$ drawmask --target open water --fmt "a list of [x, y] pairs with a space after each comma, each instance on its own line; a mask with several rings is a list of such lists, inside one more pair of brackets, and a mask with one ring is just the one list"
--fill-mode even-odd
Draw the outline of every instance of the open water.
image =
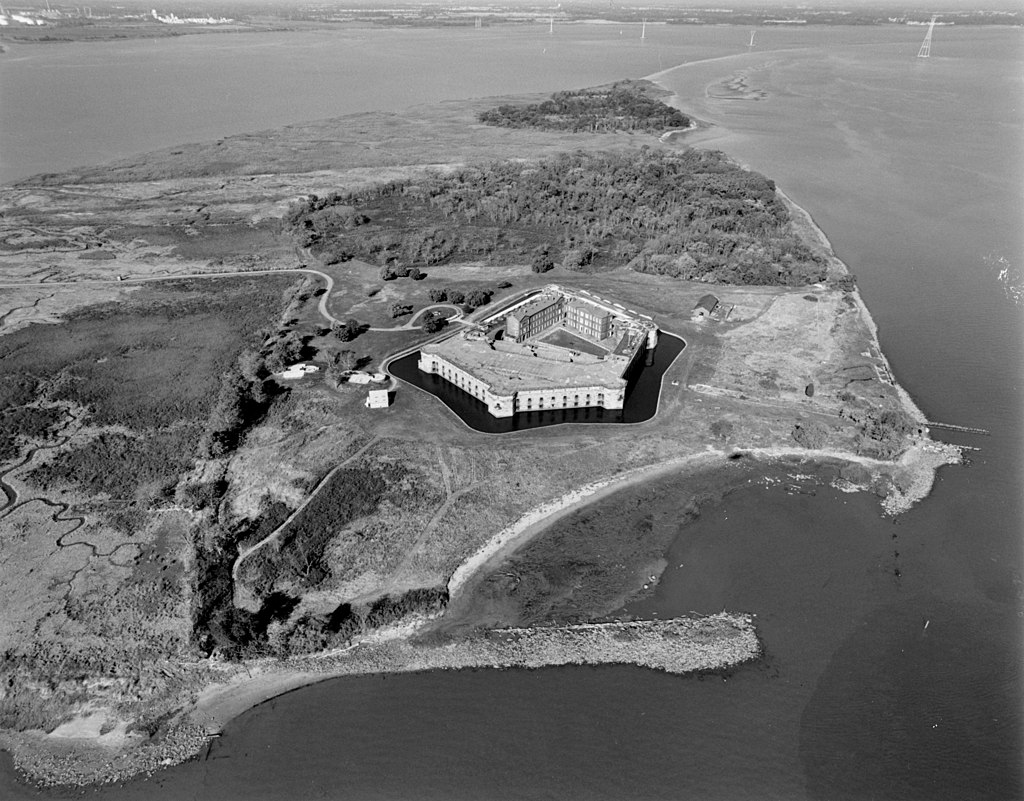
[[[337, 680], [283, 696], [238, 718], [203, 760], [97, 795], [104, 798], [602, 799], [1008, 799], [1021, 797], [1022, 577], [1024, 315], [1011, 296], [1013, 271], [1022, 269], [1022, 31], [1003, 28], [937, 28], [930, 60], [916, 60], [921, 28], [762, 29], [753, 52], [747, 52], [748, 31], [734, 28], [650, 28], [643, 50], [621, 37], [618, 26], [580, 26], [552, 38], [528, 30], [469, 32], [361, 32], [374, 42], [344, 51], [311, 34], [309, 48], [331, 71], [322, 91], [343, 82], [367, 109], [428, 99], [591, 84], [692, 62], [661, 77], [686, 108], [715, 126], [697, 137], [772, 177], [817, 220], [856, 275], [899, 379], [931, 419], [987, 428], [992, 435], [959, 439], [976, 448], [970, 466], [945, 468], [930, 499], [895, 522], [882, 518], [875, 498], [818, 487], [814, 494], [788, 493], [786, 470], [762, 469], [771, 482], [755, 481], [680, 530], [658, 590], [629, 611], [660, 616], [731, 609], [756, 613], [768, 657], [728, 676], [678, 678], [630, 668], [488, 671]], [[158, 51], [167, 64], [153, 83], [164, 88], [193, 69], [196, 49], [237, 69], [235, 93], [259, 100], [266, 58], [284, 70], [291, 59], [283, 36], [251, 51], [243, 36], [111, 45], [113, 52]], [[75, 58], [103, 59], [77, 44], [60, 51], [14, 49], [0, 57], [7, 111], [12, 57], [36, 59], [32, 72], [75, 71]], [[267, 97], [267, 115], [238, 123], [247, 128], [356, 110], [341, 102], [316, 114]], [[762, 100], [725, 99], [721, 87], [741, 71]], [[213, 114], [209, 130], [195, 120], [195, 137], [228, 133], [232, 120]], [[477, 71], [452, 71], [460, 48], [480, 53]], [[686, 498], [666, 484], [660, 513], [681, 507]], [[148, 147], [137, 139], [112, 137], [119, 155]], [[12, 171], [8, 176], [65, 165], [74, 154], [62, 149], [50, 165]], [[0, 147], [15, 142], [5, 114], [0, 122]], [[0, 777], [5, 796], [32, 795], [12, 785]], [[51, 108], [55, 128], [74, 125]], [[112, 102], [97, 87], [95, 105]]]

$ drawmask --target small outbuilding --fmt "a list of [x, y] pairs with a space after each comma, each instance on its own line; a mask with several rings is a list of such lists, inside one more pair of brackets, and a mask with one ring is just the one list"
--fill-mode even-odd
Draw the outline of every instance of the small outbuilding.
[[719, 299], [712, 294], [706, 294], [698, 300], [691, 314], [691, 318], [696, 321], [709, 319], [719, 307], [720, 303]]
[[368, 408], [387, 408], [390, 404], [390, 396], [388, 390], [370, 390], [364, 405]]
[[287, 368], [280, 376], [282, 379], [291, 380], [300, 379], [309, 374], [318, 372], [320, 368], [318, 366], [304, 363], [298, 363]]
[[369, 384], [372, 379], [369, 374], [362, 372], [353, 372], [348, 379], [349, 383], [360, 385]]

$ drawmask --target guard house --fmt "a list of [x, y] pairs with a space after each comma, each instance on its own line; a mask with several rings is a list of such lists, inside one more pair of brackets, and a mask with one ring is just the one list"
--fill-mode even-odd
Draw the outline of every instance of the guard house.
[[699, 299], [691, 314], [691, 318], [695, 321], [701, 321], [710, 318], [715, 311], [719, 308], [720, 302], [718, 298], [712, 294], [707, 294]]
[[365, 404], [366, 408], [386, 408], [391, 404], [388, 390], [370, 390], [366, 399]]

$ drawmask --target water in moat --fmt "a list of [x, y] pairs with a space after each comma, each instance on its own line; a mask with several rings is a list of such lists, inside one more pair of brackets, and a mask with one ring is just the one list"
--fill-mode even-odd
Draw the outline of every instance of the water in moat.
[[639, 355], [628, 384], [623, 409], [609, 410], [595, 407], [573, 408], [561, 408], [518, 413], [508, 418], [496, 418], [489, 413], [485, 403], [437, 375], [423, 372], [417, 368], [419, 352], [408, 355], [389, 363], [387, 369], [398, 378], [435, 396], [467, 425], [478, 431], [497, 434], [555, 425], [598, 423], [638, 423], [652, 418], [658, 407], [664, 374], [685, 347], [685, 342], [679, 337], [662, 332], [653, 354]]
[[[578, 26], [559, 39], [522, 35], [485, 48], [479, 92], [458, 84], [451, 96], [489, 93], [499, 72], [516, 77], [515, 91], [552, 89], [642, 74], [643, 59], [695, 62], [663, 77], [687, 109], [713, 124], [701, 146], [718, 147], [772, 177], [817, 219], [858, 280], [898, 378], [932, 419], [986, 428], [991, 437], [957, 437], [975, 448], [970, 466], [944, 468], [930, 499], [895, 522], [882, 518], [876, 498], [817, 486], [812, 494], [786, 492], [787, 475], [752, 470], [752, 482], [680, 530], [657, 590], [629, 611], [659, 617], [727, 608], [755, 613], [767, 656], [756, 665], [718, 677], [676, 677], [623, 667], [443, 673], [336, 680], [280, 697], [232, 721], [204, 758], [90, 797], [106, 799], [271, 799], [348, 797], [362, 799], [691, 799], [733, 801], [821, 799], [1008, 799], [1021, 797], [1021, 642], [1024, 316], [1009, 294], [1021, 266], [1022, 30], [1006, 28], [937, 27], [930, 60], [915, 59], [924, 31], [904, 26], [764, 28], [748, 53], [748, 29], [648, 25], [646, 52], [627, 65], [617, 26]], [[448, 90], [459, 39], [441, 49], [436, 33], [374, 31], [372, 47], [318, 53], [353, 53], [355, 84], [385, 76], [389, 86], [436, 72]], [[666, 482], [657, 508], [636, 507], [636, 515], [682, 516], [687, 494]], [[0, 780], [0, 797], [34, 797], [11, 781], [9, 768]], [[33, 55], [63, 61], [84, 48], [52, 46]], [[591, 55], [560, 74], [558, 52], [579, 55], [574, 43]], [[731, 97], [726, 85], [742, 78], [752, 90], [750, 101]], [[145, 43], [172, 59], [179, 42]], [[119, 85], [94, 81], [92, 91], [119, 92]], [[285, 51], [268, 48], [259, 57], [272, 60]]]

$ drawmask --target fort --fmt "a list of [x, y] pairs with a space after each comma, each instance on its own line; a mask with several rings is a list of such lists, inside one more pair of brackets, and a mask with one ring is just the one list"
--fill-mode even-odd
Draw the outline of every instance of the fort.
[[649, 317], [583, 290], [573, 291], [553, 284], [532, 295], [481, 320], [477, 325], [439, 342], [426, 345], [420, 351], [418, 369], [438, 376], [486, 404], [489, 413], [495, 417], [510, 417], [516, 413], [556, 409], [594, 407], [622, 410], [630, 379], [636, 366], [653, 357], [659, 330]]

